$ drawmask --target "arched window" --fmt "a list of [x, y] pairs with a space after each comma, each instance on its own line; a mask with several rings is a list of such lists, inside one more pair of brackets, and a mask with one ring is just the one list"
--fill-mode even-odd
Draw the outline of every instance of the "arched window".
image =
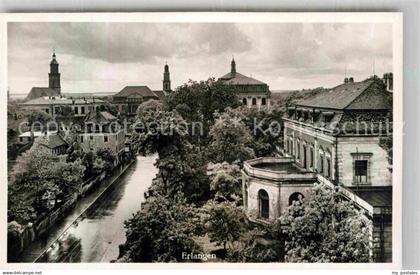
[[269, 217], [269, 198], [268, 194], [265, 190], [261, 189], [258, 193], [259, 203], [259, 217], [262, 218], [268, 219]]
[[243, 105], [247, 105], [247, 99], [245, 98], [243, 98], [242, 103], [243, 101]]
[[292, 194], [291, 194], [289, 198], [289, 205], [292, 205], [294, 201], [300, 201], [304, 199], [304, 198], [303, 194], [299, 193], [300, 192], [296, 192]]
[[256, 98], [252, 98], [252, 105], [256, 105], [257, 103], [257, 99]]

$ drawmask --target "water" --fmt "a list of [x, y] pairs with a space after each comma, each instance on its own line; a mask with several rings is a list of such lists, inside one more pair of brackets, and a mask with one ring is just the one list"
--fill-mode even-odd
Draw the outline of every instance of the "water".
[[136, 163], [132, 166], [94, 203], [60, 236], [58, 240], [51, 245], [46, 252], [41, 255], [36, 262], [109, 262], [118, 258], [119, 251], [119, 245], [125, 243], [125, 235], [124, 222], [140, 209], [140, 205], [144, 200], [144, 193], [150, 185], [158, 170], [153, 165], [156, 160], [156, 156], [150, 156], [148, 157], [138, 157]]

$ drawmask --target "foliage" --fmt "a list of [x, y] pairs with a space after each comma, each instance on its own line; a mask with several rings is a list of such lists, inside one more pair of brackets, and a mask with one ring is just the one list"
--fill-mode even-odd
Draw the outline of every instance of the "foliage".
[[228, 200], [232, 201], [241, 199], [241, 174], [240, 167], [236, 164], [230, 164], [225, 162], [223, 163], [218, 163], [214, 164], [210, 163], [207, 168], [207, 173], [210, 178], [210, 190], [214, 192], [216, 199]]
[[242, 234], [244, 230], [245, 217], [241, 208], [235, 205], [234, 203], [225, 201], [226, 202], [217, 203], [213, 201], [210, 201], [202, 208], [203, 214], [202, 218], [203, 226], [206, 230], [211, 242], [214, 242], [218, 245], [223, 245], [224, 249], [227, 250], [227, 244], [233, 244], [233, 242], [238, 241]]
[[122, 247], [124, 261], [135, 262], [178, 262], [183, 261], [182, 257], [182, 253], [200, 253], [201, 250], [191, 237], [193, 234], [197, 234], [200, 229], [196, 227], [199, 223], [199, 218], [195, 208], [186, 204], [182, 199], [174, 201], [166, 197], [158, 196], [154, 196], [147, 199], [141, 210], [131, 218], [125, 222], [126, 233], [127, 241]]
[[228, 250], [227, 257], [228, 262], [275, 262], [279, 261], [279, 257], [274, 245], [270, 241], [266, 240], [265, 232], [257, 228], [255, 228], [247, 232], [240, 238], [238, 245]]
[[52, 194], [56, 198], [63, 198], [68, 195], [73, 194], [80, 186], [85, 169], [80, 159], [70, 163], [67, 163], [52, 155], [46, 151], [41, 149], [36, 143], [34, 146], [17, 158], [16, 163], [10, 174], [10, 182], [8, 186], [8, 194], [9, 214], [20, 223], [25, 223], [36, 217], [37, 213], [47, 210], [47, 206], [41, 201], [45, 194]]
[[225, 162], [231, 163], [235, 161], [243, 161], [254, 157], [254, 152], [250, 146], [252, 141], [252, 137], [249, 130], [242, 121], [243, 116], [242, 115], [232, 111], [228, 108], [226, 112], [220, 114], [216, 114], [216, 120], [214, 124], [210, 129], [210, 135], [212, 139], [210, 146], [212, 151], [213, 159], [217, 162]]
[[205, 81], [196, 82], [190, 80], [189, 82], [181, 86], [175, 91], [170, 94], [165, 100], [169, 110], [177, 110], [186, 121], [191, 122], [202, 122], [204, 126], [204, 134], [207, 134], [209, 126], [214, 120], [214, 113], [224, 111], [227, 107], [231, 107], [235, 108], [241, 105], [235, 94], [235, 86], [227, 85], [220, 81], [216, 81], [213, 77]]
[[114, 163], [116, 159], [116, 157], [112, 150], [111, 150], [108, 148], [99, 148], [96, 152], [96, 157], [103, 161], [103, 170], [107, 172], [108, 173], [112, 172], [112, 170], [114, 167]]
[[392, 134], [385, 137], [381, 137], [379, 140], [379, 146], [385, 150], [387, 154], [387, 159], [390, 166], [389, 169], [392, 173], [393, 155], [393, 136]]
[[31, 126], [45, 126], [48, 122], [52, 121], [52, 117], [48, 114], [42, 111], [36, 111], [36, 110], [30, 113], [29, 114], [27, 119], [28, 121], [28, 125]]
[[332, 189], [321, 184], [317, 184], [314, 188], [310, 197], [304, 204], [302, 201], [295, 201], [282, 216], [277, 226], [285, 238], [286, 262], [370, 262], [369, 249], [369, 238], [371, 227], [371, 222], [359, 211], [354, 206], [351, 202], [343, 198], [339, 191]]

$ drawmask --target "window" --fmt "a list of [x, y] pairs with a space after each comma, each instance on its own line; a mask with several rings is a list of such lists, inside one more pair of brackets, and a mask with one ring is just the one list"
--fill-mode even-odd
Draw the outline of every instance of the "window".
[[98, 132], [99, 132], [99, 125], [95, 125], [95, 131]]
[[90, 139], [91, 140], [93, 140], [93, 136], [91, 134]]
[[19, 141], [22, 142], [23, 142], [23, 137], [19, 137]]
[[326, 160], [327, 164], [326, 171], [326, 175], [327, 177], [331, 177], [331, 161], [328, 157]]
[[265, 190], [261, 189], [258, 193], [259, 203], [259, 217], [262, 218], [268, 219], [269, 217], [269, 198], [268, 194]]
[[319, 171], [321, 174], [324, 172], [324, 156], [322, 155], [320, 155]]
[[47, 109], [49, 108], [45, 109], [45, 111], [48, 115], [49, 113], [49, 109]]
[[266, 98], [262, 98], [261, 101], [261, 105], [266, 105]]
[[310, 149], [310, 168], [314, 168], [314, 150], [311, 146]]
[[301, 202], [304, 198], [303, 194], [299, 193], [300, 192], [296, 192], [292, 194], [289, 198], [289, 206], [293, 204], [294, 201]]
[[78, 108], [76, 105], [74, 108], [74, 112], [77, 116], [78, 112]]
[[302, 163], [303, 161], [302, 165], [303, 163], [303, 168], [305, 168], [306, 170], [307, 166], [307, 150], [306, 145], [303, 145], [303, 158]]
[[300, 145], [299, 141], [297, 141], [296, 150], [296, 156], [299, 161], [300, 159]]
[[104, 142], [108, 142], [108, 136], [104, 136]]
[[368, 168], [368, 160], [355, 160], [354, 167], [355, 165], [355, 182], [358, 183], [367, 183], [368, 181], [368, 172], [367, 174]]
[[243, 101], [243, 105], [247, 105], [247, 99], [245, 98], [243, 98], [242, 103]]
[[80, 142], [83, 143], [84, 137], [82, 136], [80, 136]]
[[85, 108], [83, 105], [81, 108], [81, 114], [85, 114]]
[[257, 102], [256, 98], [252, 98], [252, 105], [256, 105], [257, 103]]

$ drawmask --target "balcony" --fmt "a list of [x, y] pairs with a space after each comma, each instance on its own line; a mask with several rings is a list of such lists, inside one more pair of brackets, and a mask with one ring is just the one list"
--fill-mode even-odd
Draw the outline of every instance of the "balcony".
[[293, 158], [281, 157], [261, 157], [263, 158], [258, 158], [247, 161], [244, 162], [244, 166], [243, 171], [249, 176], [270, 180], [278, 182], [287, 181], [294, 181], [292, 182], [301, 181], [315, 181], [317, 177], [315, 173], [307, 171], [295, 165]]

